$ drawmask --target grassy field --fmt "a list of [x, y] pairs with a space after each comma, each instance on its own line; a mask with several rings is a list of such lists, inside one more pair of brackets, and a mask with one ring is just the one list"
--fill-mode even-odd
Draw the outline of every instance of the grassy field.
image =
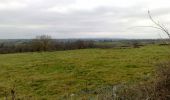
[[141, 48], [117, 49], [88, 49], [76, 50], [64, 51], [50, 52], [38, 53], [4, 54], [0, 54], [0, 100], [4, 97], [5, 90], [8, 94], [13, 87], [15, 91], [17, 96], [21, 98], [30, 96], [36, 99], [41, 99], [56, 100], [56, 98], [60, 98], [65, 95], [70, 95], [74, 93], [80, 93], [89, 90], [93, 90], [110, 85], [127, 82], [132, 83], [140, 81], [144, 81], [150, 78], [153, 74], [154, 70], [154, 66], [159, 63], [168, 60], [170, 56], [166, 54], [169, 52], [169, 47], [165, 46], [146, 46]]

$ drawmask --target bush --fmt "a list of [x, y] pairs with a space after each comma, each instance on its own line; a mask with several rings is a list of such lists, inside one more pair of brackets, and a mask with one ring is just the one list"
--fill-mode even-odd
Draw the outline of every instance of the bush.
[[161, 63], [163, 64], [159, 64], [156, 70], [155, 77], [154, 76], [153, 80], [145, 82], [140, 82], [142, 83], [133, 86], [123, 85], [122, 86], [122, 87], [117, 90], [116, 91], [116, 95], [112, 98], [116, 98], [116, 100], [170, 100], [170, 63]]
[[26, 42], [25, 41], [15, 42], [11, 42], [7, 43], [9, 42], [0, 43], [0, 52], [1, 54], [8, 53], [26, 52], [37, 52], [48, 51], [65, 50], [83, 49], [90, 48], [95, 48], [94, 42], [89, 40], [90, 41], [79, 40], [73, 41], [69, 41], [61, 42], [57, 40], [53, 39], [50, 36], [44, 35], [40, 36], [38, 36], [34, 39], [30, 40]]
[[105, 87], [100, 89], [100, 88], [96, 90], [92, 91], [89, 94], [88, 92], [80, 95], [75, 96], [81, 98], [87, 98], [84, 100], [89, 100], [92, 98], [96, 98], [91, 100], [170, 100], [170, 63], [161, 63], [163, 64], [159, 64], [157, 68], [156, 67], [155, 76], [150, 80], [149, 80], [132, 85], [133, 84], [121, 84], [121, 83], [116, 85], [108, 86]]

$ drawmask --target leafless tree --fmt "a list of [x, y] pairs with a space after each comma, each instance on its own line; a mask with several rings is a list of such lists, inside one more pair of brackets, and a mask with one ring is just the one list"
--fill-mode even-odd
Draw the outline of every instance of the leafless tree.
[[52, 47], [52, 43], [53, 45], [51, 36], [47, 35], [40, 35], [42, 36], [37, 36], [36, 39], [34, 39], [32, 43], [33, 43], [33, 47], [34, 51], [47, 51], [51, 49]]

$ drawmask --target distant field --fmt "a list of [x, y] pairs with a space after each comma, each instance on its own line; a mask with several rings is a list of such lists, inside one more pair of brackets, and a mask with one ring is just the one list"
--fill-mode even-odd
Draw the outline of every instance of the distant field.
[[5, 97], [4, 96], [5, 91], [9, 92], [8, 91], [13, 88], [15, 89], [17, 96], [22, 98], [32, 96], [33, 98], [40, 99], [56, 100], [56, 98], [60, 98], [65, 95], [70, 95], [74, 93], [79, 93], [86, 90], [95, 90], [95, 89], [123, 82], [133, 83], [134, 82], [143, 81], [150, 78], [153, 74], [154, 70], [154, 66], [159, 63], [168, 60], [170, 56], [166, 52], [170, 52], [168, 46], [145, 46], [140, 48], [118, 49], [86, 49], [78, 50], [62, 51], [52, 52], [38, 53], [4, 54], [0, 54], [0, 99]]

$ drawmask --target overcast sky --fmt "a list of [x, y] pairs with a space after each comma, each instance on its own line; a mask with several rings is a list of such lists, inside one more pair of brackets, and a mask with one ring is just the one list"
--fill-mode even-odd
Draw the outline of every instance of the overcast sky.
[[153, 25], [151, 21], [150, 21], [148, 17], [147, 12], [149, 9], [151, 12], [153, 17], [161, 23], [169, 27], [170, 25], [170, 0], [0, 0], [0, 39], [23, 38], [33, 38], [38, 35], [46, 34], [50, 35], [54, 38], [153, 38], [166, 37], [162, 32], [154, 29], [149, 28], [139, 27], [133, 28], [136, 26], [144, 26]]

